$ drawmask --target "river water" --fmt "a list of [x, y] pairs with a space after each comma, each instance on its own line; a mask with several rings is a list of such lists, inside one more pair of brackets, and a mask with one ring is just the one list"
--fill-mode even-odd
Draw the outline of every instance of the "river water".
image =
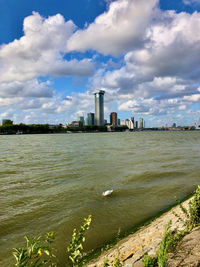
[[[99, 247], [116, 236], [119, 230], [122, 232], [138, 224], [173, 204], [175, 196], [182, 198], [191, 193], [200, 182], [200, 132], [145, 132], [123, 133], [71, 134], [31, 135], [0, 136], [0, 228], [0, 267], [14, 266], [14, 259], [12, 255], [12, 248], [25, 245], [24, 235], [34, 236], [53, 230], [56, 234], [56, 241], [55, 245], [58, 249], [58, 256], [62, 267], [66, 259], [66, 248], [71, 237], [73, 228], [79, 227], [84, 217], [92, 214], [92, 224], [87, 237], [86, 250]], [[100, 195], [107, 189], [114, 189], [112, 197], [104, 198]]]

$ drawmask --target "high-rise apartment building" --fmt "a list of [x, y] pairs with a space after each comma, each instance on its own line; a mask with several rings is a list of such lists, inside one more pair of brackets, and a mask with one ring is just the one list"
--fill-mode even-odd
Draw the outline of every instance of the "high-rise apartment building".
[[110, 115], [110, 124], [114, 126], [117, 126], [118, 125], [117, 114], [116, 112], [112, 112]]
[[99, 90], [94, 92], [95, 100], [95, 124], [99, 126], [103, 126], [104, 124], [104, 95], [105, 91], [101, 90]]

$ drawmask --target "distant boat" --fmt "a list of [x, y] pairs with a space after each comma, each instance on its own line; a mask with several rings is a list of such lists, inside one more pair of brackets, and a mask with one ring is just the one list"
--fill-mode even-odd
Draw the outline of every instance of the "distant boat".
[[104, 197], [109, 196], [113, 193], [113, 190], [108, 190], [102, 193], [103, 198]]
[[17, 131], [16, 134], [17, 135], [23, 134], [23, 132]]

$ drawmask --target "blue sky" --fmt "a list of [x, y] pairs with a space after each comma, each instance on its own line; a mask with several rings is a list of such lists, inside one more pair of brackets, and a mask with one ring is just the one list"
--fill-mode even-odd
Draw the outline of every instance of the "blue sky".
[[0, 120], [10, 118], [16, 123], [66, 123], [75, 119], [80, 115], [85, 115], [89, 112], [94, 112], [94, 99], [92, 92], [97, 89], [105, 89], [105, 118], [109, 118], [109, 112], [116, 111], [122, 120], [133, 116], [137, 119], [141, 117], [145, 118], [147, 126], [159, 126], [175, 122], [179, 125], [192, 125], [197, 122], [200, 116], [200, 0], [179, 0], [175, 1], [163, 0], [118, 0], [114, 1], [104, 0], [37, 0], [33, 1], [15, 0], [0, 0]]

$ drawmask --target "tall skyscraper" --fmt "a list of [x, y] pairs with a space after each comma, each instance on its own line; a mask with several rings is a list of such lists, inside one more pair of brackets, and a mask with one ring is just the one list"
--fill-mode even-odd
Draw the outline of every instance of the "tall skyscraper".
[[94, 92], [95, 100], [95, 124], [99, 126], [103, 126], [104, 124], [104, 95], [105, 91], [101, 90], [99, 90]]
[[116, 112], [112, 112], [110, 115], [110, 124], [114, 126], [117, 126], [118, 124], [117, 117], [117, 113]]

